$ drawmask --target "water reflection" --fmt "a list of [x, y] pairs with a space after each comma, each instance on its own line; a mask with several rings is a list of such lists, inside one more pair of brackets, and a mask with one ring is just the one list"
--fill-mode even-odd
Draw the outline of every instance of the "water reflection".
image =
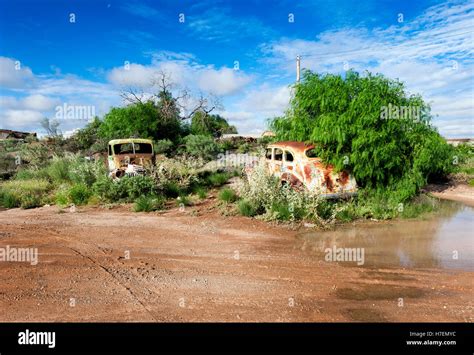
[[[474, 209], [458, 203], [443, 201], [438, 212], [434, 215], [424, 220], [406, 220], [372, 223], [364, 223], [339, 227], [334, 230], [326, 231], [306, 231], [298, 234], [298, 246], [314, 254], [324, 260], [326, 248], [333, 248], [334, 244], [338, 248], [365, 248], [365, 254], [364, 267], [407, 267], [460, 269], [474, 271]], [[354, 266], [354, 262], [342, 262], [340, 264]]]

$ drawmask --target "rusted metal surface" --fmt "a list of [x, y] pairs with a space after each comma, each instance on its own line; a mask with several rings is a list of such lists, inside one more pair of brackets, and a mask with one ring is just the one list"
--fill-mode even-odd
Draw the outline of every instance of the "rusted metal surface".
[[335, 172], [333, 166], [322, 162], [320, 158], [316, 157], [308, 157], [305, 153], [315, 147], [314, 145], [293, 141], [283, 141], [268, 145], [265, 160], [270, 173], [278, 177], [283, 181], [298, 189], [304, 188], [310, 191], [318, 193], [326, 197], [332, 197], [336, 198], [354, 195], [357, 191], [357, 186], [355, 180], [347, 171]]
[[[151, 140], [143, 139], [120, 139], [116, 140], [109, 141], [108, 152], [108, 160], [107, 160], [109, 175], [114, 178], [119, 178], [127, 175], [131, 176], [144, 174], [147, 168], [151, 167], [154, 162], [155, 157], [153, 149], [153, 143]], [[118, 147], [123, 144], [130, 144], [131, 151], [123, 153], [116, 151]], [[140, 145], [147, 146], [149, 153], [137, 153], [135, 148]]]

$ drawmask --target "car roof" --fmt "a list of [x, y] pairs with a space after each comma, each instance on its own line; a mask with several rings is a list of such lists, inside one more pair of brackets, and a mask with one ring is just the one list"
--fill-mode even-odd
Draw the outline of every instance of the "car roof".
[[307, 150], [316, 147], [312, 144], [309, 144], [304, 142], [292, 141], [279, 141], [281, 142], [277, 142], [269, 144], [268, 147], [271, 148], [275, 147], [276, 148], [283, 148], [281, 149], [289, 148], [295, 151], [295, 152], [302, 153]]
[[129, 138], [131, 139], [116, 139], [109, 141], [109, 143], [107, 144], [113, 145], [117, 144], [134, 143], [144, 143], [153, 144], [153, 141], [149, 139], [133, 138]]

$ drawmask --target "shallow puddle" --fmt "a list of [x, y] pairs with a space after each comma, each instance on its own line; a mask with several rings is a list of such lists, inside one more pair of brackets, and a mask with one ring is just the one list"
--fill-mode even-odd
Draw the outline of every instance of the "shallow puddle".
[[324, 231], [316, 230], [307, 230], [298, 234], [298, 247], [312, 253], [323, 261], [335, 261], [343, 265], [369, 267], [400, 267], [458, 269], [474, 271], [474, 208], [469, 207], [455, 202], [442, 201], [440, 208], [436, 213], [425, 219], [388, 221], [389, 222], [369, 222], [337, 227], [333, 230]]

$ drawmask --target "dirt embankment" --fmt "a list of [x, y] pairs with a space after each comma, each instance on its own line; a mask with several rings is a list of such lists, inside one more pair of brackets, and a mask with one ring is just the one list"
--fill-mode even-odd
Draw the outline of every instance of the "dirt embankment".
[[464, 183], [450, 183], [452, 184], [440, 185], [429, 185], [426, 189], [426, 191], [431, 193], [434, 196], [438, 198], [460, 202], [472, 207], [474, 207], [474, 187], [468, 185]]
[[0, 262], [0, 321], [274, 321], [321, 322], [344, 321], [473, 321], [473, 293], [472, 272], [400, 268], [381, 269], [339, 265], [325, 261], [301, 247], [294, 231], [243, 217], [222, 217], [216, 210], [189, 208], [183, 212], [173, 210], [160, 214], [133, 213], [124, 207], [111, 210], [96, 208], [79, 208], [74, 212], [60, 212], [56, 206], [29, 210], [14, 209], [0, 212], [0, 247], [38, 247], [38, 265], [16, 262]]

